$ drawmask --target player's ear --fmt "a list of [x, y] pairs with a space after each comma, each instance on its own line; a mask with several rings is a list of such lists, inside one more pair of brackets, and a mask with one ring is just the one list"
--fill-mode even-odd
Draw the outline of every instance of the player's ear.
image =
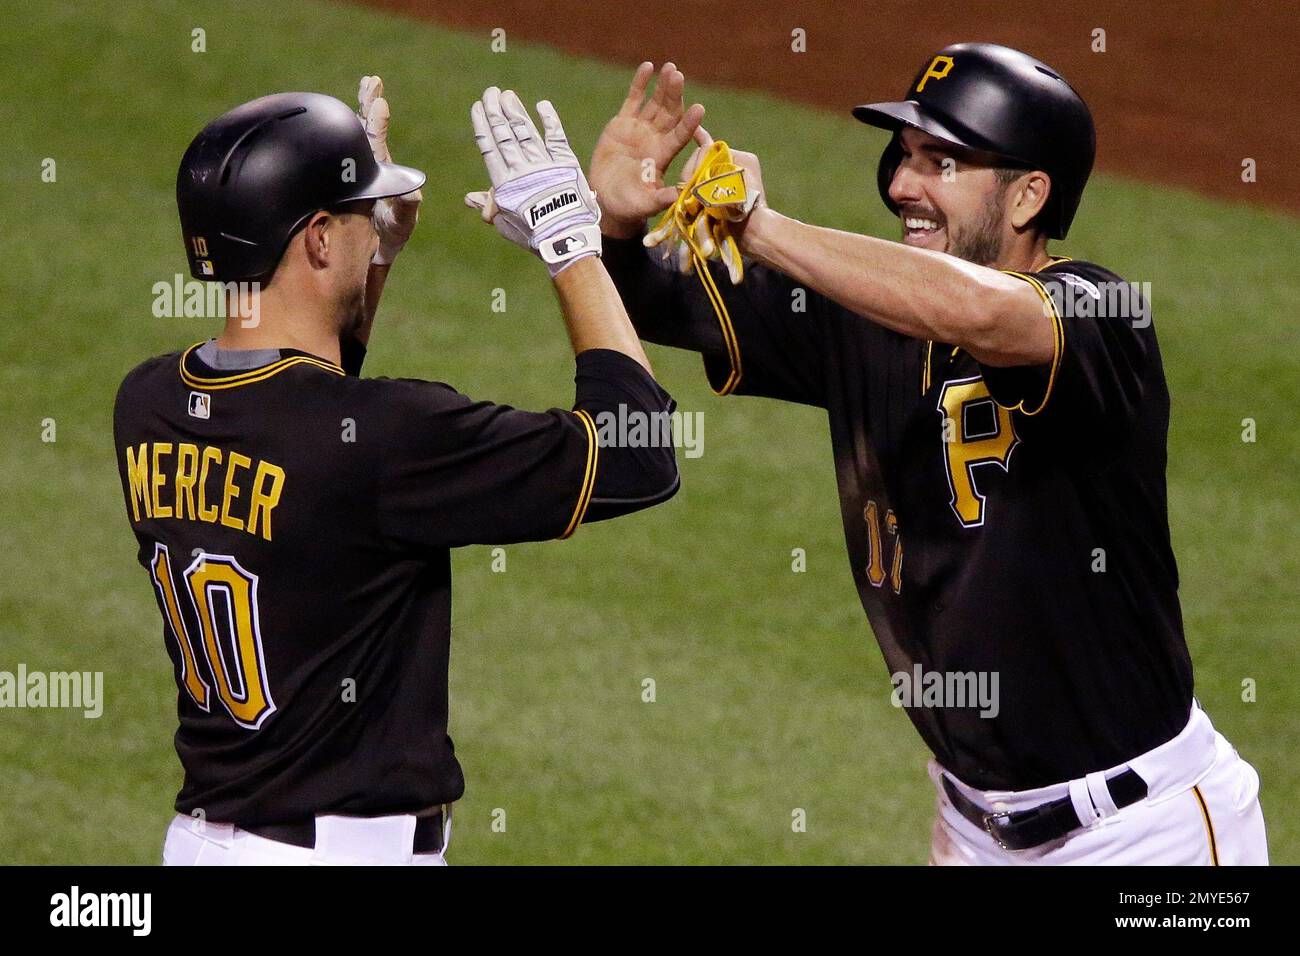
[[1046, 173], [1038, 170], [1032, 170], [1019, 177], [1013, 184], [1011, 192], [1013, 199], [1010, 216], [1013, 225], [1017, 230], [1024, 229], [1045, 206], [1051, 189], [1050, 179]]
[[336, 218], [326, 211], [322, 210], [314, 214], [303, 228], [301, 239], [308, 263], [314, 269], [325, 269], [329, 263], [331, 242]]

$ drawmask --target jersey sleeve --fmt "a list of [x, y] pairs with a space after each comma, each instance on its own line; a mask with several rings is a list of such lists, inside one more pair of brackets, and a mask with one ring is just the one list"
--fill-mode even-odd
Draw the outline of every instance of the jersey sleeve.
[[1152, 363], [1158, 361], [1148, 302], [1137, 293], [1137, 284], [1127, 283], [1105, 269], [1090, 263], [1066, 260], [1034, 274], [1010, 273], [1034, 287], [1054, 328], [1054, 356], [1046, 365], [1005, 367], [981, 366], [985, 381], [996, 402], [1029, 418], [1070, 421], [1074, 425], [1115, 429], [1125, 427], [1136, 419]]
[[672, 440], [651, 443], [610, 441], [611, 421], [635, 417], [667, 427], [674, 402], [646, 370], [631, 357], [609, 350], [591, 348], [576, 358], [574, 409], [533, 412], [469, 398], [445, 384], [412, 380], [368, 380], [382, 442], [370, 450], [378, 466], [378, 520], [382, 538], [403, 548], [454, 547], [471, 544], [501, 544], [569, 537], [585, 519], [604, 520], [647, 508], [673, 497], [679, 484]]
[[733, 286], [720, 265], [709, 263], [710, 273], [727, 316], [719, 316], [711, 293], [696, 274], [683, 274], [669, 267], [658, 253], [645, 249], [639, 239], [621, 240], [606, 238], [603, 259], [641, 338], [654, 343], [701, 352], [710, 385], [716, 393], [760, 396], [824, 407], [823, 340], [824, 299], [774, 270], [747, 262], [742, 284]]
[[[470, 398], [441, 383], [399, 380], [370, 380], [379, 383], [383, 417], [393, 423], [382, 446], [371, 449], [378, 471], [378, 523], [382, 538], [402, 548], [445, 547], [543, 540], [571, 535], [583, 519], [594, 488], [597, 448], [594, 426], [588, 413], [559, 410], [532, 412]], [[367, 425], [358, 419], [358, 432]]]

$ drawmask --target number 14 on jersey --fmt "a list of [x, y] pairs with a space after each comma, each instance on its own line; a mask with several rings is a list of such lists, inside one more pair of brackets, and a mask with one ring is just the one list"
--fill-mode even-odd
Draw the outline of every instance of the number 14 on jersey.
[[[868, 563], [866, 571], [867, 577], [872, 586], [879, 588], [883, 586], [887, 577], [879, 506], [875, 500], [869, 500], [863, 510], [868, 532]], [[900, 592], [903, 546], [898, 531], [898, 522], [892, 509], [886, 509], [884, 517], [884, 528], [891, 546], [888, 577], [892, 589], [896, 594]]]

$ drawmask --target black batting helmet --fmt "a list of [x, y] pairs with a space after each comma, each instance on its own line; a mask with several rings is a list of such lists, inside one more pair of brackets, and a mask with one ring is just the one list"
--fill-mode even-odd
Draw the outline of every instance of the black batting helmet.
[[878, 168], [878, 188], [887, 207], [898, 213], [887, 193], [902, 156], [898, 130], [908, 125], [951, 143], [1000, 156], [1020, 165], [1045, 171], [1052, 181], [1048, 201], [1039, 219], [1050, 238], [1064, 238], [1076, 212], [1095, 157], [1095, 129], [1086, 103], [1055, 70], [1022, 52], [988, 43], [960, 43], [943, 48], [918, 72], [904, 101], [859, 105], [852, 114], [865, 123], [895, 132]]
[[375, 161], [361, 118], [342, 101], [317, 93], [282, 93], [263, 97], [241, 105], [213, 121], [196, 136], [182, 158], [177, 178], [177, 203], [191, 274], [196, 278], [223, 282], [264, 278], [274, 271], [293, 233], [315, 213], [350, 201], [388, 197], [410, 192], [422, 186], [426, 176], [416, 169]]

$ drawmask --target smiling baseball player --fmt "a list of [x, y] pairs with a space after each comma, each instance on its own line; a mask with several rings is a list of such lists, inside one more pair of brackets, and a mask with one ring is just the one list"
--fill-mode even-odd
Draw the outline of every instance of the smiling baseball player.
[[[729, 154], [743, 170], [744, 187], [680, 195], [661, 178], [674, 156], [694, 138], [701, 146], [686, 173], [725, 154], [700, 127], [703, 106], [683, 107], [683, 75], [668, 63], [647, 100], [653, 66], [644, 63], [596, 147], [590, 175], [604, 214], [606, 262], [643, 339], [700, 352], [714, 390], [801, 403], [827, 409], [849, 558], [861, 600], [892, 675], [944, 688], [969, 677], [997, 677], [997, 707], [919, 692], [901, 699], [930, 750], [938, 803], [930, 860], [937, 864], [1096, 863], [1171, 864], [1266, 863], [1267, 851], [1256, 773], [1215, 729], [1194, 700], [1167, 518], [1165, 471], [1169, 397], [1148, 304], [1107, 268], [1048, 253], [1047, 242], [1067, 235], [1094, 160], [1094, 127], [1084, 100], [1049, 66], [1006, 47], [971, 43], [948, 47], [926, 61], [901, 101], [857, 106], [854, 116], [893, 134], [878, 166], [878, 192], [903, 227], [901, 243], [812, 226], [782, 215], [769, 205], [756, 156]], [[648, 240], [677, 236], [684, 254], [646, 254], [646, 218], [672, 206], [672, 215]], [[715, 197], [735, 208], [697, 230]], [[651, 159], [661, 179], [647, 184], [640, 171]]]
[[451, 807], [465, 788], [448, 730], [452, 547], [567, 538], [583, 523], [635, 512], [667, 499], [678, 487], [672, 447], [599, 447], [593, 418], [620, 409], [658, 416], [671, 410], [600, 260], [599, 211], [553, 107], [539, 103], [544, 132], [538, 131], [515, 94], [490, 88], [472, 110], [473, 130], [492, 185], [484, 200], [502, 233], [542, 259], [555, 284], [576, 359], [574, 410], [526, 411], [470, 399], [442, 383], [357, 376], [387, 271], [415, 227], [424, 174], [391, 162], [386, 141], [389, 111], [378, 77], [361, 83], [361, 118], [340, 101], [317, 93], [280, 93], [242, 105], [207, 125], [185, 152], [176, 181], [179, 210], [192, 276], [232, 283], [230, 316], [218, 337], [142, 363], [121, 384], [113, 419], [125, 507], [158, 605], [179, 691], [175, 745], [185, 773], [162, 855], [168, 865], [374, 863], [441, 865], [449, 836]]

